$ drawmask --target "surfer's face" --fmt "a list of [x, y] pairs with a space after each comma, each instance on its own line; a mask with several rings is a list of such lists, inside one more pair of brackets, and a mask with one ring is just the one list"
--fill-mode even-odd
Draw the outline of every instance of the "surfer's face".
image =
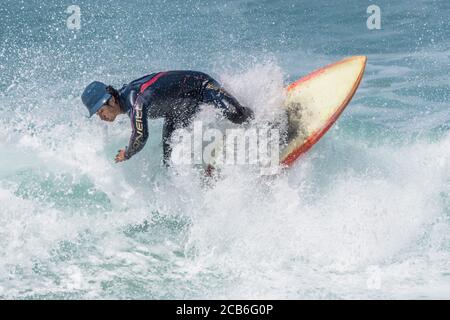
[[117, 116], [121, 113], [120, 108], [114, 97], [113, 96], [110, 100], [97, 111], [97, 114], [101, 120], [109, 122], [113, 122]]

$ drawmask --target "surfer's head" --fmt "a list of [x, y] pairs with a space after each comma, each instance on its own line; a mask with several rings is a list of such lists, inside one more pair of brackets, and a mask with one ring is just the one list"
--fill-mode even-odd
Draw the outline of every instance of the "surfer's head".
[[101, 120], [113, 122], [119, 114], [123, 113], [119, 103], [119, 94], [117, 90], [110, 86], [108, 86], [101, 82], [95, 81], [86, 87], [83, 93], [81, 98], [84, 104], [87, 108], [91, 118], [95, 113], [99, 116]]

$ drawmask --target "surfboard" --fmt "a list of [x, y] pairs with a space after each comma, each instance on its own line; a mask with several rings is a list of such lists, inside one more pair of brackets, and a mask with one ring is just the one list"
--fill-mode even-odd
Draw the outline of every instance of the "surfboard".
[[352, 56], [319, 69], [287, 86], [286, 98], [284, 106], [286, 110], [288, 117], [287, 146], [281, 151], [280, 158], [280, 164], [286, 167], [290, 167], [300, 157], [316, 144], [331, 127], [342, 113], [353, 97], [362, 79], [366, 65], [367, 57], [363, 56]]

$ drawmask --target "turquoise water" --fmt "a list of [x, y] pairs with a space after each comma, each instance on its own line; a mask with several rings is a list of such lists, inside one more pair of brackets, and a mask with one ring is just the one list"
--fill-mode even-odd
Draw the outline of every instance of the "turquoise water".
[[[369, 30], [366, 25], [368, 1], [248, 1], [112, 1], [5, 1], [0, 5], [0, 145], [4, 151], [0, 160], [0, 298], [124, 299], [215, 298], [316, 298], [325, 299], [370, 298], [450, 298], [450, 79], [450, 3], [446, 1], [376, 1], [381, 10], [382, 30]], [[263, 179], [245, 167], [226, 172], [223, 179], [206, 188], [195, 172], [177, 173], [161, 168], [161, 121], [151, 122], [151, 138], [143, 152], [124, 164], [114, 165], [115, 151], [127, 144], [130, 128], [127, 118], [108, 125], [87, 117], [79, 97], [85, 85], [95, 79], [118, 86], [152, 71], [175, 69], [200, 69], [221, 80], [242, 102], [255, 110], [258, 123], [276, 115], [282, 100], [282, 86], [313, 70], [348, 55], [368, 55], [368, 66], [361, 87], [340, 120], [307, 156], [279, 178]], [[81, 8], [81, 30], [68, 30], [66, 8], [73, 3]]]

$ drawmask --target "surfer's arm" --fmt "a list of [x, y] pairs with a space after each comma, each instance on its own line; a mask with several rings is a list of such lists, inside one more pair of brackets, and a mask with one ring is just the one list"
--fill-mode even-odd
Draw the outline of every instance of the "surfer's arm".
[[141, 98], [139, 96], [130, 112], [130, 117], [132, 129], [132, 133], [129, 142], [128, 146], [125, 151], [125, 159], [129, 159], [134, 155], [142, 150], [146, 143], [148, 138], [148, 124], [146, 108]]

